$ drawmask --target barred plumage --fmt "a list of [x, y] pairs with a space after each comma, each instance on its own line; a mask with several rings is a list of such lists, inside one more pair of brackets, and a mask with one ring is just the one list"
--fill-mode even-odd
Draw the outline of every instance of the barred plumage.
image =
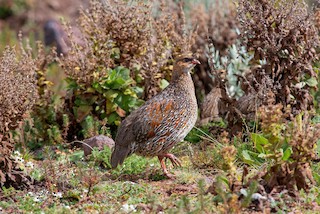
[[171, 176], [166, 169], [163, 158], [166, 157], [170, 159], [174, 165], [180, 165], [180, 161], [174, 156], [168, 153], [171, 148], [177, 143], [183, 140], [194, 125], [197, 119], [197, 103], [195, 95], [194, 85], [190, 73], [191, 69], [200, 61], [185, 55], [176, 60], [174, 67], [172, 79], [168, 87], [148, 101], [142, 106], [130, 114], [122, 123], [119, 128], [115, 141], [115, 149], [112, 154], [111, 163], [114, 169], [118, 164], [122, 164], [126, 157], [133, 153], [144, 156], [158, 156], [164, 173], [169, 177]]

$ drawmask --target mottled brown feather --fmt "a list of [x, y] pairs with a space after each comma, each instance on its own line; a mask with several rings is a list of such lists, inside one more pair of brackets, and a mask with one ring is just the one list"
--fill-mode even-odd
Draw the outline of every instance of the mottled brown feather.
[[155, 156], [164, 154], [174, 146], [178, 142], [182, 141], [186, 135], [193, 127], [197, 118], [197, 103], [195, 95], [194, 87], [190, 72], [198, 61], [188, 56], [183, 56], [176, 61], [173, 70], [172, 79], [168, 87], [148, 101], [142, 106], [130, 114], [122, 123], [119, 128], [115, 141], [115, 149], [111, 157], [111, 164], [114, 169], [118, 164], [122, 164], [125, 158], [131, 154], [136, 153], [143, 156]]

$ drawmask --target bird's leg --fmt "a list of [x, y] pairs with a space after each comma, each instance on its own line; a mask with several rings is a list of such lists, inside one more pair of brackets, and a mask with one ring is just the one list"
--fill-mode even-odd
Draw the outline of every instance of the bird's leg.
[[175, 155], [168, 153], [166, 154], [164, 154], [163, 157], [165, 157], [169, 159], [170, 159], [171, 163], [172, 161], [173, 166], [177, 166], [181, 167], [182, 165], [181, 166], [181, 162]]
[[174, 177], [173, 175], [168, 172], [165, 164], [164, 159], [165, 156], [163, 155], [159, 155], [158, 158], [160, 162], [162, 170], [163, 170], [164, 175], [171, 179], [175, 178]]
[[170, 174], [167, 170], [164, 160], [165, 157], [169, 159], [170, 159], [171, 163], [172, 161], [173, 166], [180, 166], [181, 168], [181, 162], [177, 157], [172, 154], [168, 153], [167, 153], [163, 155], [159, 155], [158, 158], [160, 162], [162, 170], [163, 170], [164, 175], [171, 179], [175, 178], [174, 177], [174, 175]]

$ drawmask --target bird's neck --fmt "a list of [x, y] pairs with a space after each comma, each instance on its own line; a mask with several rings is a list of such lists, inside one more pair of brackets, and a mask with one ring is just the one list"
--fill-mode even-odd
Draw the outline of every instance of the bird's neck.
[[195, 90], [193, 81], [191, 76], [189, 72], [185, 73], [184, 73], [177, 77], [174, 77], [171, 82], [170, 84], [176, 85], [174, 86], [177, 88], [179, 88], [179, 90], [182, 90], [190, 94], [195, 94]]

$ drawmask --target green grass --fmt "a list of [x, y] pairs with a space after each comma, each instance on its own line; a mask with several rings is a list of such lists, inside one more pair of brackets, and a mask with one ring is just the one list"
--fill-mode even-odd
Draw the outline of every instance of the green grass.
[[[232, 193], [227, 187], [229, 182], [227, 171], [220, 170], [215, 167], [205, 167], [199, 168], [191, 163], [191, 158], [186, 154], [180, 157], [184, 166], [180, 168], [172, 168], [168, 160], [167, 165], [170, 171], [175, 174], [176, 179], [171, 180], [164, 177], [160, 168], [157, 158], [146, 158], [134, 155], [126, 159], [123, 165], [114, 170], [109, 169], [110, 149], [106, 147], [101, 151], [94, 150], [91, 157], [85, 158], [82, 150], [67, 150], [62, 147], [51, 152], [49, 146], [44, 153], [44, 160], [36, 161], [28, 154], [28, 160], [34, 163], [34, 167], [30, 174], [38, 181], [33, 190], [16, 190], [12, 188], [3, 188], [0, 205], [2, 212], [53, 213], [131, 213], [153, 213], [161, 211], [165, 213], [229, 213], [236, 212], [237, 208], [228, 201], [240, 194], [239, 192]], [[304, 204], [320, 203], [319, 188], [314, 186], [308, 194], [301, 190], [301, 197]], [[280, 197], [273, 205], [276, 210], [293, 210], [285, 204], [289, 201], [293, 203], [292, 199]], [[219, 189], [218, 194], [205, 193], [217, 177], [220, 177]], [[241, 180], [242, 169], [238, 162], [236, 176]], [[313, 164], [314, 173], [319, 170], [319, 164]], [[251, 175], [258, 171], [251, 167]], [[319, 178], [315, 176], [317, 182], [319, 185]], [[252, 194], [257, 189], [252, 189]], [[245, 211], [244, 207], [239, 209]]]
[[[143, 210], [153, 210], [162, 209], [172, 213], [178, 213], [184, 210], [198, 210], [200, 205], [199, 197], [210, 184], [210, 182], [204, 183], [206, 176], [189, 166], [173, 169], [169, 163], [167, 164], [171, 172], [176, 174], [176, 180], [171, 180], [164, 177], [160, 168], [157, 158], [149, 159], [134, 155], [127, 158], [123, 165], [114, 170], [106, 169], [101, 169], [101, 160], [109, 161], [110, 149], [106, 148], [102, 152], [94, 151], [91, 157], [87, 161], [83, 156], [83, 152], [78, 150], [74, 151], [65, 150], [57, 153], [52, 156], [48, 156], [44, 155], [45, 161], [35, 161], [35, 166], [33, 171], [38, 173], [36, 177], [43, 177], [40, 180], [41, 185], [36, 185], [34, 190], [29, 191], [25, 190], [16, 190], [12, 188], [7, 189], [3, 188], [4, 198], [0, 203], [0, 207], [5, 211], [13, 210], [14, 212], [53, 213], [64, 213], [71, 210], [75, 213], [92, 213], [97, 212], [126, 213], [135, 210], [139, 212]], [[181, 157], [184, 163], [189, 158], [188, 157]], [[210, 201], [211, 196], [206, 196], [206, 201]], [[12, 203], [11, 198], [15, 199], [16, 203]], [[199, 187], [199, 182], [201, 183], [201, 190]]]

